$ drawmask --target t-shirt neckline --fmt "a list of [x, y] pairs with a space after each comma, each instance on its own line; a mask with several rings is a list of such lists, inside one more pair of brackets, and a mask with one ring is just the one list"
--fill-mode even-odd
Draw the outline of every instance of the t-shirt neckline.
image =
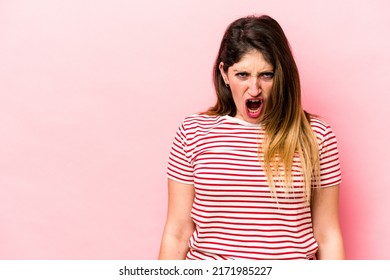
[[250, 127], [259, 127], [262, 125], [259, 123], [257, 124], [248, 122], [244, 120], [240, 119], [236, 117], [233, 117], [228, 115], [224, 115], [223, 117], [228, 120], [231, 121], [235, 122], [242, 125]]

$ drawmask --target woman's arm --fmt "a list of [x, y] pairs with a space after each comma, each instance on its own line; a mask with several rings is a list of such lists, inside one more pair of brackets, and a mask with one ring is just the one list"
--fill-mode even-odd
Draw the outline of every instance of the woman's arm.
[[185, 259], [188, 251], [188, 242], [195, 228], [194, 224], [191, 217], [191, 211], [194, 198], [194, 187], [195, 186], [181, 183], [168, 179], [168, 207], [167, 218], [164, 230], [158, 259], [162, 260], [165, 259]]
[[339, 204], [339, 185], [330, 187], [326, 187], [315, 191], [312, 206], [313, 228], [315, 239], [317, 240], [319, 247], [317, 254], [317, 259], [330, 259], [334, 260], [339, 259], [345, 259], [345, 255], [343, 241], [339, 219], [338, 202]]

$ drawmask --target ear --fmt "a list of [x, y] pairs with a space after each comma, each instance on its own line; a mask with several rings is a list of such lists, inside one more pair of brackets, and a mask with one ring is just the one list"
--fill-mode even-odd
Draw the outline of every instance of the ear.
[[224, 68], [223, 70], [224, 64], [223, 62], [220, 62], [219, 67], [220, 72], [225, 83], [225, 84], [229, 84], [227, 73], [225, 73]]

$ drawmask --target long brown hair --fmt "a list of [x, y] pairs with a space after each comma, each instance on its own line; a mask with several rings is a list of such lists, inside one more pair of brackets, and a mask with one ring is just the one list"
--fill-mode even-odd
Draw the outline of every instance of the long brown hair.
[[227, 72], [228, 68], [239, 61], [247, 53], [253, 50], [260, 51], [266, 61], [274, 67], [274, 76], [272, 92], [267, 101], [261, 123], [265, 131], [264, 141], [259, 146], [259, 161], [263, 165], [271, 190], [276, 197], [275, 184], [286, 186], [286, 191], [291, 190], [293, 185], [292, 178], [294, 156], [299, 156], [302, 179], [304, 186], [304, 191], [307, 201], [310, 201], [311, 187], [319, 185], [319, 163], [318, 146], [315, 135], [310, 127], [310, 115], [303, 110], [301, 103], [301, 90], [298, 70], [288, 41], [280, 25], [272, 17], [265, 16], [251, 16], [238, 19], [229, 25], [223, 37], [213, 71], [213, 80], [217, 98], [216, 104], [208, 110], [205, 114], [216, 115], [226, 115], [235, 116], [237, 112], [230, 88], [226, 87], [219, 68], [220, 63], [223, 62], [224, 71]]

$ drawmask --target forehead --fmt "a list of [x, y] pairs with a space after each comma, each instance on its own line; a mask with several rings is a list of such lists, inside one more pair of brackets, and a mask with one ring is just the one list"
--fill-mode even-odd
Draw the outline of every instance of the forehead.
[[243, 55], [240, 60], [231, 66], [232, 70], [236, 69], [249, 70], [253, 69], [260, 70], [272, 70], [273, 66], [269, 63], [266, 60], [261, 52], [257, 50], [251, 50]]

